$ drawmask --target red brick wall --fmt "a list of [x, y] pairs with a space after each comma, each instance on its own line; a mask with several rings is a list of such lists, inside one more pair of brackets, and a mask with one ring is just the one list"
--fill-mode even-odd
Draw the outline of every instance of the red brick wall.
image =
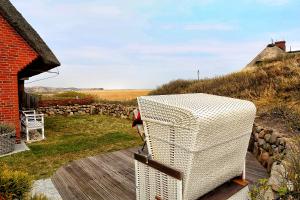
[[6, 22], [4, 18], [0, 14], [0, 122], [4, 122], [12, 124], [16, 127], [17, 133], [17, 140], [19, 140], [20, 136], [19, 106], [18, 97], [18, 72], [29, 64], [38, 57], [37, 53], [32, 49], [20, 35]]

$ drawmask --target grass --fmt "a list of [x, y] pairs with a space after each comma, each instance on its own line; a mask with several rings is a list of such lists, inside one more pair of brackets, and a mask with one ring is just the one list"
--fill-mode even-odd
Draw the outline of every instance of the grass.
[[253, 70], [245, 70], [227, 75], [213, 78], [198, 80], [176, 80], [162, 86], [150, 92], [153, 95], [171, 94], [192, 93], [206, 93], [243, 99], [249, 100], [254, 102], [258, 109], [258, 114], [261, 116], [280, 117], [289, 126], [293, 129], [300, 130], [300, 103], [300, 54], [287, 55], [275, 59], [266, 61], [259, 63]]
[[93, 96], [96, 99], [100, 100], [115, 101], [129, 101], [135, 99], [140, 96], [149, 95], [147, 94], [151, 91], [149, 90], [85, 90], [80, 92]]
[[72, 99], [79, 98], [80, 99], [92, 97], [90, 95], [83, 93], [75, 91], [67, 91], [65, 92], [49, 93], [47, 93], [39, 94], [42, 100], [57, 100], [68, 99]]
[[143, 96], [148, 95], [151, 90], [133, 90], [135, 89], [129, 90], [131, 89], [125, 90], [126, 89], [122, 90], [81, 90], [80, 92], [76, 91], [72, 91], [53, 93], [44, 93], [39, 95], [42, 101], [64, 100], [65, 99], [74, 99], [78, 97], [80, 99], [93, 99], [94, 102], [103, 103], [110, 103], [126, 105], [136, 105], [137, 103], [136, 98], [140, 96]]
[[40, 142], [29, 144], [30, 151], [25, 152], [2, 158], [0, 158], [0, 165], [7, 165], [10, 169], [23, 171], [28, 173], [37, 179], [50, 177], [59, 167], [73, 160], [95, 155], [107, 152], [119, 150], [141, 145], [141, 141], [136, 132], [136, 130], [131, 127], [130, 121], [113, 117], [98, 115], [77, 116], [67, 117], [59, 116], [46, 118], [45, 124], [45, 128], [47, 140]]
[[90, 96], [88, 95], [86, 95], [86, 94], [74, 91], [65, 91], [67, 92], [58, 93], [52, 96], [55, 98], [85, 98]]

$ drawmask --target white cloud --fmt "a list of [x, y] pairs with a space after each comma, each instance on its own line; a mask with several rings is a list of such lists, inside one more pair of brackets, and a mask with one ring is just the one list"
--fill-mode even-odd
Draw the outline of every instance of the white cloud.
[[[60, 76], [56, 78], [34, 83], [33, 85], [58, 86], [121, 88], [152, 88], [173, 79], [184, 78], [188, 79], [195, 78], [198, 68], [204, 78], [228, 73], [238, 70], [247, 64], [267, 43], [270, 37], [262, 30], [257, 27], [253, 30], [257, 36], [248, 36], [254, 32], [244, 30], [239, 26], [244, 22], [237, 19], [226, 18], [227, 11], [222, 15], [212, 16], [208, 8], [208, 13], [198, 12], [199, 8], [207, 5], [217, 9], [219, 4], [209, 5], [214, 0], [192, 0], [180, 1], [168, 0], [164, 1], [154, 0], [127, 1], [121, 0], [79, 0], [74, 1], [66, 0], [57, 1], [51, 0], [12, 0], [20, 11], [34, 28], [40, 33], [42, 37], [58, 57], [62, 64]], [[299, 30], [294, 30], [286, 40], [294, 39], [293, 43], [298, 41]], [[259, 3], [270, 4], [275, 1], [265, 0], [260, 0]], [[287, 1], [282, 1], [275, 0], [276, 5]], [[223, 34], [214, 34], [219, 31]], [[245, 39], [249, 42], [241, 42]], [[38, 76], [31, 79], [38, 79]], [[253, 20], [249, 18], [249, 23]]]
[[205, 40], [201, 41], [194, 41], [187, 43], [178, 43], [173, 45], [151, 44], [135, 44], [127, 46], [127, 51], [139, 55], [155, 55], [160, 56], [175, 55], [180, 56], [180, 54], [184, 55], [193, 54], [207, 54], [215, 56], [220, 56], [225, 55], [229, 56], [238, 55], [248, 54], [256, 51], [257, 48], [261, 48], [264, 43], [260, 42], [232, 42], [210, 41]]
[[[87, 17], [91, 16], [96, 17], [119, 17], [122, 13], [122, 12], [119, 6], [106, 5], [99, 1], [77, 1], [70, 3], [57, 1], [50, 1], [30, 0], [30, 3], [16, 0], [11, 0], [15, 5], [22, 10], [26, 11], [26, 13], [30, 13], [30, 16], [34, 17], [38, 17], [42, 16], [44, 18], [48, 17], [55, 18], [59, 18], [63, 16], [66, 17], [73, 17], [78, 18], [78, 16]], [[62, 21], [65, 19], [61, 19]]]

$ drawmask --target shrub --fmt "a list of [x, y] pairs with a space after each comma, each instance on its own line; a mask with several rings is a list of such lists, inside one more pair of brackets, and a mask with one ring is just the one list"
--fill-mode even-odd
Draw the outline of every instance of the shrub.
[[88, 105], [94, 102], [95, 101], [93, 96], [86, 94], [74, 91], [66, 91], [68, 92], [64, 92], [53, 95], [51, 98], [47, 97], [46, 99], [44, 98], [41, 99], [38, 104], [38, 107], [58, 106], [66, 106], [78, 104], [79, 105]]
[[150, 95], [170, 94], [177, 94], [184, 93], [184, 90], [197, 81], [191, 80], [174, 80], [167, 84], [165, 84], [160, 87], [156, 90], [150, 92]]
[[283, 162], [283, 165], [285, 169], [285, 173], [283, 174], [282, 175], [284, 179], [280, 192], [282, 194], [280, 194], [283, 199], [289, 199], [287, 198], [292, 197], [295, 199], [300, 199], [300, 136], [296, 136], [289, 144], [289, 148], [285, 161], [287, 162]]
[[5, 166], [1, 166], [3, 167], [0, 167], [0, 199], [10, 200], [15, 199], [24, 199], [28, 198], [30, 190], [32, 185], [32, 181], [31, 176], [30, 176], [26, 173], [18, 171], [14, 171], [10, 170]]
[[5, 124], [0, 123], [0, 135], [3, 134], [9, 133], [13, 131], [14, 131], [14, 130], [13, 126], [12, 126]]
[[282, 119], [286, 124], [286, 126], [291, 128], [291, 129], [300, 131], [300, 113], [297, 109], [293, 108], [289, 108], [287, 105], [283, 104], [277, 104], [277, 105], [270, 109], [269, 113], [268, 114], [273, 117]]
[[264, 200], [264, 197], [267, 191], [271, 188], [267, 183], [268, 183], [268, 179], [259, 179], [257, 183], [254, 185], [252, 187], [249, 193], [249, 196], [251, 200]]
[[61, 98], [65, 98], [69, 99], [76, 98], [85, 99], [83, 98], [91, 97], [91, 96], [86, 94], [74, 91], [67, 91], [65, 92], [59, 93], [54, 95], [53, 97], [54, 99]]
[[68, 106], [77, 104], [80, 105], [88, 105], [93, 103], [95, 99], [87, 97], [89, 98], [77, 99], [67, 99], [51, 100], [43, 100], [38, 103], [38, 106], [41, 107], [57, 106]]

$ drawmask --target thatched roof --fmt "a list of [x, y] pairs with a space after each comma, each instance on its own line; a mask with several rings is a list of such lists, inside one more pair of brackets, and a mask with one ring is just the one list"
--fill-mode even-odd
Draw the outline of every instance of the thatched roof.
[[25, 19], [12, 4], [9, 0], [0, 0], [0, 15], [2, 15], [6, 20], [31, 47], [38, 53], [40, 58], [39, 66], [41, 70], [47, 70], [51, 69], [60, 65], [60, 63], [56, 57], [47, 45], [38, 34]]
[[255, 68], [258, 63], [267, 60], [274, 59], [281, 55], [285, 54], [285, 51], [284, 51], [276, 46], [271, 44], [270, 44], [257, 55], [244, 69]]

